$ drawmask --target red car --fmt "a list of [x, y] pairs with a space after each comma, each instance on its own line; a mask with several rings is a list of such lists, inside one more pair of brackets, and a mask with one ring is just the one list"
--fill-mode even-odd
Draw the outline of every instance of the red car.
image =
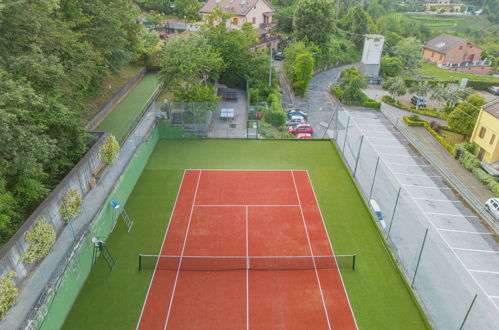
[[312, 134], [308, 133], [298, 133], [296, 136], [297, 139], [312, 139]]
[[288, 132], [294, 134], [302, 133], [306, 133], [313, 134], [313, 129], [311, 125], [306, 123], [302, 124], [300, 124], [294, 127], [288, 127]]

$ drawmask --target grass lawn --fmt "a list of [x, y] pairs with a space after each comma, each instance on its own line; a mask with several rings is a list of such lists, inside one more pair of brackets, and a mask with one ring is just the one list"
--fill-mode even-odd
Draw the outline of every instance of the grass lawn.
[[146, 74], [142, 80], [135, 86], [95, 129], [97, 131], [111, 131], [120, 142], [125, 137], [132, 123], [132, 121], [143, 108], [146, 103], [159, 85], [157, 74]]
[[99, 97], [89, 100], [85, 102], [85, 110], [86, 108], [85, 119], [88, 121], [92, 119], [114, 96], [117, 92], [131, 80], [142, 68], [142, 66], [133, 65], [129, 65], [119, 72], [108, 77], [102, 82], [101, 90], [101, 94]]
[[465, 142], [469, 141], [468, 140], [464, 135], [457, 133], [449, 131], [442, 129], [439, 133], [449, 144], [453, 145]]
[[222, 169], [308, 169], [336, 254], [358, 254], [357, 270], [343, 270], [342, 275], [357, 322], [361, 329], [427, 329], [427, 320], [421, 313], [410, 292], [382, 242], [381, 235], [334, 146], [328, 141], [200, 140], [160, 140], [146, 166], [126, 205], [127, 213], [135, 222], [129, 234], [121, 221], [106, 243], [118, 263], [111, 274], [101, 258], [97, 262], [64, 324], [64, 329], [132, 329], [136, 327], [152, 274], [151, 270], [138, 272], [138, 253], [158, 254], [184, 169], [189, 168]]
[[430, 76], [436, 78], [440, 80], [459, 80], [463, 78], [468, 78], [471, 80], [477, 80], [495, 82], [499, 83], [499, 78], [491, 76], [480, 76], [471, 74], [461, 73], [450, 71], [443, 69], [431, 64], [423, 62], [420, 62], [420, 67], [412, 70], [415, 74]]

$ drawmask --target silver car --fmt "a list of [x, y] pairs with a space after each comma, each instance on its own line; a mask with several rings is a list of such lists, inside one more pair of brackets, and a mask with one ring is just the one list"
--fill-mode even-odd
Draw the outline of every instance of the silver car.
[[499, 220], [499, 198], [490, 198], [485, 202], [485, 206], [488, 211], [498, 220]]

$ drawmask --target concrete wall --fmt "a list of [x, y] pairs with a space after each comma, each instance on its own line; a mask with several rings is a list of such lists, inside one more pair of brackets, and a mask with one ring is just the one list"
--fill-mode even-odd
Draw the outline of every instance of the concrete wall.
[[25, 251], [29, 244], [25, 239], [25, 234], [33, 228], [35, 222], [41, 217], [45, 217], [48, 222], [52, 224], [55, 230], [58, 234], [66, 227], [66, 223], [61, 219], [59, 212], [59, 208], [62, 197], [71, 189], [76, 189], [84, 198], [91, 189], [89, 183], [93, 177], [93, 173], [101, 163], [99, 152], [101, 147], [105, 142], [107, 134], [103, 133], [90, 133], [98, 138], [90, 149], [66, 176], [34, 211], [14, 235], [3, 247], [0, 251], [0, 277], [10, 271], [14, 271], [18, 274], [15, 280], [18, 287], [22, 287], [24, 281], [31, 271], [36, 265], [36, 263], [26, 265], [18, 262], [19, 258]]

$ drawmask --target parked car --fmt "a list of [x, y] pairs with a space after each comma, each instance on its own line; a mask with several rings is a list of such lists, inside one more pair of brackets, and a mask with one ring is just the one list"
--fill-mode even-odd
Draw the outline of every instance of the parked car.
[[296, 136], [297, 139], [312, 139], [312, 134], [308, 133], [298, 133]]
[[284, 55], [283, 52], [276, 52], [274, 56], [274, 59], [279, 61], [284, 59]]
[[488, 211], [498, 220], [499, 220], [499, 198], [490, 198], [485, 202], [485, 206]]
[[382, 215], [381, 209], [377, 203], [376, 200], [372, 199], [370, 200], [370, 204], [374, 213], [375, 214], [377, 219], [384, 230], [386, 227], [386, 225], [383, 214]]
[[419, 102], [419, 106], [423, 107], [427, 107], [425, 99], [423, 97], [419, 97], [415, 95], [411, 97], [411, 103], [414, 105], [418, 105], [418, 101]]
[[499, 95], [499, 86], [492, 86], [488, 88], [487, 87], [487, 91], [490, 93], [494, 95]]
[[311, 125], [306, 123], [302, 123], [304, 124], [300, 124], [295, 127], [288, 127], [288, 132], [294, 134], [302, 133], [306, 133], [313, 134], [313, 129]]
[[286, 126], [293, 126], [298, 124], [305, 123], [305, 118], [304, 118], [301, 116], [292, 116], [290, 120], [288, 120], [287, 124], [286, 122]]
[[307, 119], [307, 115], [303, 112], [298, 110], [294, 110], [294, 109], [292, 110], [287, 113], [287, 117], [290, 118], [293, 116], [300, 116], [304, 118], [305, 119]]

